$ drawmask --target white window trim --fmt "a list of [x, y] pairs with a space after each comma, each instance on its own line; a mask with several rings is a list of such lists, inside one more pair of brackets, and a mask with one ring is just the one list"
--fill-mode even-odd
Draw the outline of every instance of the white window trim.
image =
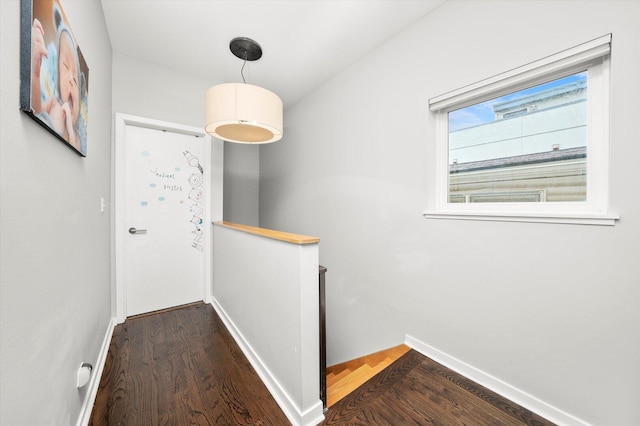
[[[540, 60], [436, 97], [429, 99], [429, 107], [435, 118], [435, 182], [436, 186], [429, 203], [429, 207], [423, 214], [425, 218], [442, 219], [458, 219], [602, 225], [614, 225], [619, 215], [608, 212], [609, 118], [609, 79], [611, 34], [607, 35]], [[589, 106], [587, 150], [587, 202], [530, 203], [448, 203], [448, 112], [548, 81], [586, 70], [589, 69], [588, 92]]]

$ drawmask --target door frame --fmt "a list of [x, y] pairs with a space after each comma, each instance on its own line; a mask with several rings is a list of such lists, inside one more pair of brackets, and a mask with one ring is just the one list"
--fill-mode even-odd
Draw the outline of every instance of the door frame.
[[[204, 225], [203, 229], [204, 245], [203, 251], [204, 261], [204, 281], [202, 285], [202, 297], [205, 302], [210, 303], [212, 296], [211, 245], [211, 228], [212, 218], [220, 221], [222, 214], [222, 181], [217, 176], [223, 174], [217, 169], [222, 167], [222, 143], [213, 138], [200, 128], [120, 113], [115, 114], [115, 138], [114, 167], [115, 173], [114, 186], [114, 228], [115, 290], [115, 317], [118, 324], [123, 323], [127, 317], [126, 302], [126, 283], [124, 270], [125, 242], [127, 231], [127, 226], [125, 222], [126, 192], [125, 170], [126, 158], [126, 126], [134, 126], [191, 135], [204, 138], [204, 155], [200, 162], [203, 168], [203, 182], [205, 202]], [[221, 200], [212, 203], [212, 174], [216, 180], [216, 198]], [[215, 150], [219, 152], [216, 162], [216, 170], [212, 171], [212, 143]]]

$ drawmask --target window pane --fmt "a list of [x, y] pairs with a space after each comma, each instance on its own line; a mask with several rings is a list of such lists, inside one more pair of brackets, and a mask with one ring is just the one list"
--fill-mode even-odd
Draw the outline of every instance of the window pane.
[[587, 113], [587, 72], [585, 71], [448, 113], [449, 137], [449, 203], [545, 202], [586, 201]]

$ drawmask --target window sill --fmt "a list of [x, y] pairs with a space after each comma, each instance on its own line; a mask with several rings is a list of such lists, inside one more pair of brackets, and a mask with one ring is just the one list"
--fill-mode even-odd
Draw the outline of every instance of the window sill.
[[548, 213], [506, 212], [497, 212], [445, 211], [424, 211], [423, 216], [427, 219], [473, 220], [488, 221], [523, 222], [536, 223], [548, 223], [571, 224], [590, 225], [613, 226], [620, 216], [616, 214], [599, 214], [577, 213]]

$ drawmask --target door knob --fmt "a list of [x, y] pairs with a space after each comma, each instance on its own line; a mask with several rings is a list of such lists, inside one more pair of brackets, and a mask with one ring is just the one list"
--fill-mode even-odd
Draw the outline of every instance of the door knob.
[[146, 234], [147, 232], [147, 230], [145, 229], [137, 229], [134, 227], [130, 227], [132, 228], [129, 228], [128, 232], [133, 235], [134, 234]]

